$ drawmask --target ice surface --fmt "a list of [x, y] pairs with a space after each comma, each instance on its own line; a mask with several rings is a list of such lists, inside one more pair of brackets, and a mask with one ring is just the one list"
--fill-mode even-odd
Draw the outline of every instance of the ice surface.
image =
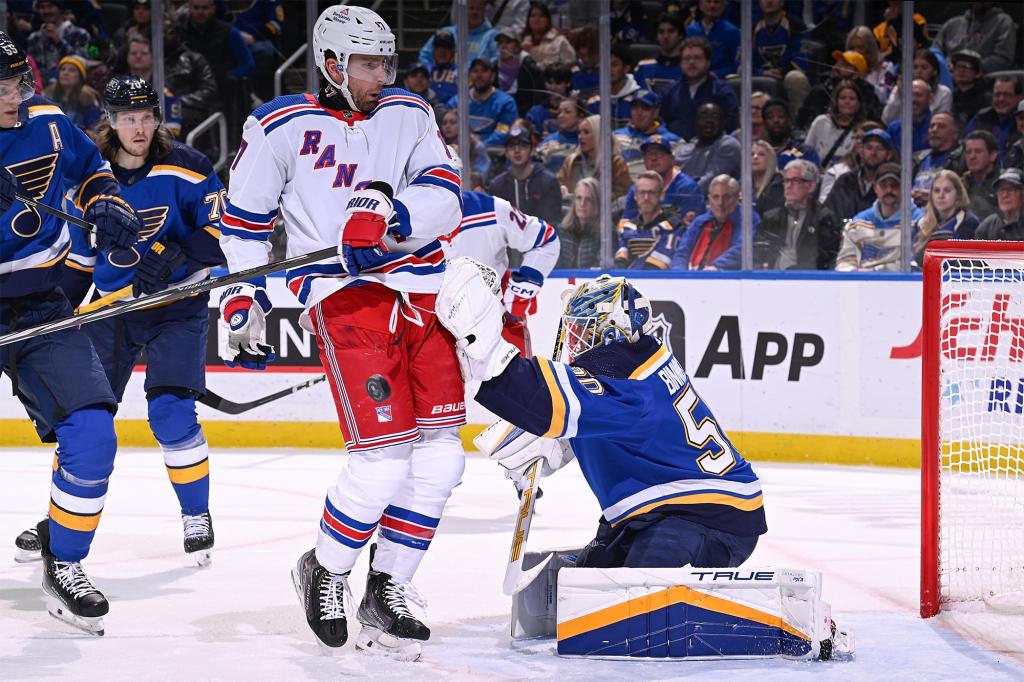
[[[212, 510], [217, 540], [211, 569], [188, 568], [181, 546], [181, 527], [177, 503], [156, 450], [126, 449], [119, 452], [103, 519], [85, 568], [112, 602], [102, 640], [78, 634], [46, 615], [38, 565], [13, 562], [14, 536], [45, 513], [53, 451], [41, 449], [0, 449], [0, 567], [0, 679], [120, 680], [191, 679], [295, 680], [352, 677], [371, 679], [457, 679], [662, 680], [686, 678], [706, 680], [990, 680], [1024, 679], [1024, 657], [994, 652], [960, 635], [941, 619], [918, 619], [918, 476], [907, 470], [761, 464], [756, 467], [764, 482], [769, 529], [749, 563], [817, 569], [824, 573], [824, 592], [838, 621], [855, 631], [858, 656], [850, 663], [768, 661], [674, 662], [570, 660], [555, 657], [551, 641], [513, 646], [506, 632], [510, 601], [500, 589], [516, 504], [512, 488], [492, 464], [473, 455], [415, 582], [428, 600], [434, 635], [417, 664], [363, 657], [348, 644], [336, 657], [322, 655], [304, 621], [288, 575], [296, 558], [313, 544], [325, 492], [337, 475], [345, 455], [312, 451], [225, 451], [211, 453]], [[529, 542], [530, 548], [583, 544], [594, 531], [599, 511], [575, 464], [545, 480]], [[357, 597], [363, 589], [366, 558], [362, 558], [352, 580]]]

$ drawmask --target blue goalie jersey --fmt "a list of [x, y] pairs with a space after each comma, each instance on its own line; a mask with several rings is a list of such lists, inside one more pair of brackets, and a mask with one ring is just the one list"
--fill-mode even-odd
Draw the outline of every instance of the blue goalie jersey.
[[475, 397], [483, 406], [530, 433], [551, 438], [568, 439], [587, 481], [601, 505], [605, 519], [613, 526], [652, 511], [678, 513], [702, 525], [741, 536], [756, 536], [766, 532], [761, 485], [750, 464], [735, 449], [673, 355], [653, 337], [642, 337], [636, 344], [616, 343], [592, 349], [571, 365], [535, 358], [517, 357], [502, 374], [484, 383]]
[[[72, 210], [71, 203], [81, 208], [98, 195], [119, 194], [118, 186], [109, 166], [101, 157], [96, 146], [55, 104], [41, 97], [32, 97], [20, 106], [18, 126], [0, 131], [0, 161], [18, 180], [21, 193], [42, 204]], [[83, 231], [49, 214], [16, 201], [0, 219], [0, 297], [17, 297], [49, 290], [60, 284], [62, 271], [60, 264], [68, 253], [72, 237]], [[71, 202], [64, 203], [65, 195], [70, 195]]]
[[[171, 278], [169, 285], [189, 278], [200, 279], [208, 275], [208, 267], [224, 263], [224, 258], [219, 246], [220, 231], [218, 227], [226, 200], [225, 190], [208, 159], [193, 148], [174, 142], [170, 153], [155, 162], [134, 170], [124, 169], [114, 165], [113, 170], [121, 186], [121, 195], [138, 213], [143, 223], [139, 239], [133, 247], [134, 254], [127, 258], [122, 255], [113, 262], [102, 252], [98, 252], [90, 246], [84, 233], [75, 234], [67, 263], [71, 271], [90, 274], [99, 294], [104, 295], [131, 285], [137, 263], [145, 256], [156, 242], [165, 243], [172, 242], [180, 246], [187, 262]], [[69, 278], [65, 278], [65, 288], [70, 296], [84, 292], [80, 286], [68, 285]], [[173, 306], [194, 307], [197, 301], [188, 299]], [[201, 304], [205, 305], [206, 296], [200, 296]]]

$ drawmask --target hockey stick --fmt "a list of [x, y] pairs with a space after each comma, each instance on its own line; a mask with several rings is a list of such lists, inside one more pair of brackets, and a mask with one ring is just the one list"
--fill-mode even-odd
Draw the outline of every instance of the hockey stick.
[[61, 210], [44, 203], [39, 202], [26, 196], [16, 192], [15, 198], [26, 205], [42, 211], [67, 222], [74, 224], [91, 232], [95, 232], [95, 225], [75, 216], [69, 214]]
[[268, 275], [281, 270], [306, 265], [337, 256], [337, 247], [332, 246], [318, 251], [219, 277], [170, 288], [155, 294], [80, 315], [76, 315], [52, 322], [38, 325], [0, 336], [0, 346], [22, 341], [42, 335], [55, 332], [161, 304], [169, 303], [217, 288]]
[[326, 380], [325, 374], [320, 376], [255, 400], [243, 403], [238, 403], [228, 400], [209, 390], [203, 396], [198, 399], [199, 402], [213, 409], [232, 415], [240, 414], [310, 387]]

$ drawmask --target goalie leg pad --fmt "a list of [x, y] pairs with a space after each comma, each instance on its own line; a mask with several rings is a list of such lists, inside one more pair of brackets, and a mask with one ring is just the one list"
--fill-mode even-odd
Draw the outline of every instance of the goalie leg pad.
[[510, 635], [515, 640], [537, 638], [554, 637], [556, 633], [556, 613], [557, 577], [560, 569], [574, 565], [577, 557], [581, 550], [577, 548], [563, 548], [530, 552], [526, 552], [523, 558], [523, 569], [525, 573], [545, 560], [549, 555], [553, 555], [543, 570], [523, 589], [513, 595]]
[[[784, 569], [629, 569], [570, 569], [559, 571], [557, 601], [557, 650], [560, 655], [595, 657], [630, 657], [708, 659], [774, 657], [816, 659], [832, 652], [835, 632], [829, 605], [821, 601], [821, 577], [819, 572]], [[844, 633], [849, 639], [845, 645], [852, 655], [852, 637]]]

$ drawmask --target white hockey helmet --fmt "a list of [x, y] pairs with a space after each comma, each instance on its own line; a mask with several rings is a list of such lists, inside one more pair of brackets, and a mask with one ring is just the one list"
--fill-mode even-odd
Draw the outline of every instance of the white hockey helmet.
[[[313, 28], [312, 43], [316, 65], [327, 81], [340, 91], [352, 108], [356, 109], [348, 84], [350, 55], [384, 55], [385, 85], [393, 84], [397, 73], [397, 57], [395, 37], [390, 28], [375, 11], [363, 7], [338, 5], [327, 8], [318, 18]], [[336, 58], [343, 77], [339, 84], [327, 71], [326, 62], [328, 54]]]
[[634, 343], [651, 331], [653, 315], [650, 302], [623, 277], [614, 277], [604, 274], [563, 293], [563, 312], [558, 335], [559, 356], [556, 360], [572, 362], [593, 348], [618, 341]]

